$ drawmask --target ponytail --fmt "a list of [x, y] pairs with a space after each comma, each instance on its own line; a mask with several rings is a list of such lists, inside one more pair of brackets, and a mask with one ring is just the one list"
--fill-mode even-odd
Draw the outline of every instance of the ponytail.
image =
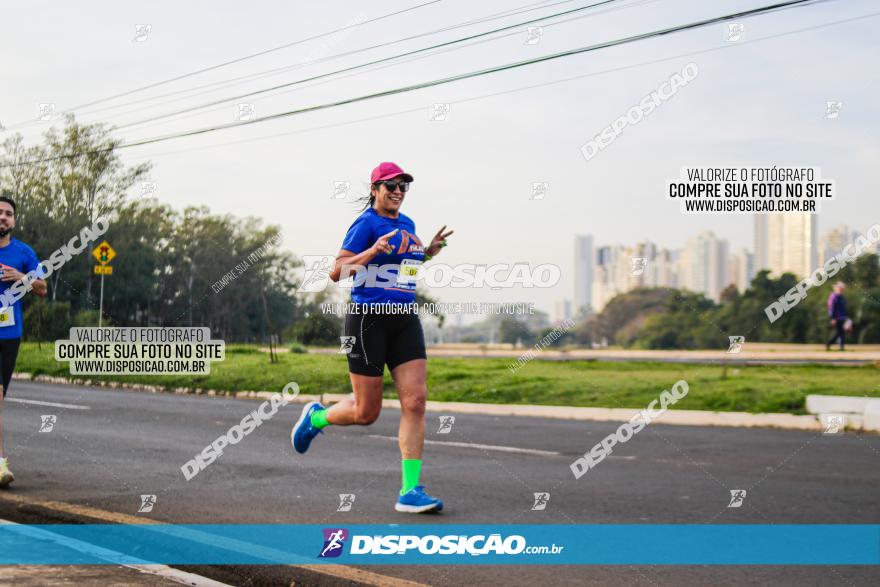
[[360, 212], [366, 211], [367, 209], [372, 208], [375, 202], [376, 198], [372, 194], [372, 190], [373, 186], [371, 184], [369, 194], [357, 199], [356, 202], [363, 203], [363, 207], [361, 208]]

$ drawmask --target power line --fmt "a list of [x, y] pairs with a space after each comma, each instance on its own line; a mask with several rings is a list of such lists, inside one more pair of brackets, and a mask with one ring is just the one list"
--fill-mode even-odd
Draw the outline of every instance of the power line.
[[[197, 90], [214, 86], [230, 87], [254, 79], [271, 76], [286, 71], [388, 46], [477, 24], [563, 4], [571, 3], [576, 0], [563, 0], [547, 4], [550, 0], [543, 1], [517, 7], [513, 9], [491, 14], [487, 16], [404, 38], [341, 53], [225, 80], [204, 84], [155, 96], [142, 98], [121, 104], [107, 106], [76, 114], [80, 116], [152, 101], [165, 97], [188, 93]], [[0, 127], [0, 131], [17, 129], [42, 124], [37, 120], [29, 120], [13, 124], [5, 128]], [[209, 93], [215, 90], [207, 90], [145, 107], [152, 108]], [[636, 5], [660, 0], [634, 0], [634, 2], [620, 8], [629, 8]], [[136, 112], [141, 112], [143, 107], [116, 114], [115, 116], [123, 116]], [[123, 126], [146, 124], [152, 120], [129, 123]], [[168, 113], [164, 118], [177, 117], [178, 113]], [[199, 109], [209, 108], [211, 104], [199, 107]], [[214, 112], [222, 108], [215, 108], [206, 112]], [[503, 38], [511, 35], [501, 35], [495, 39]], [[74, 113], [72, 108], [63, 113]]]
[[[784, 32], [725, 45], [678, 54], [671, 56], [612, 68], [580, 75], [483, 94], [455, 101], [454, 104], [462, 104], [539, 88], [555, 85], [610, 73], [614, 73], [647, 65], [651, 65], [697, 55], [738, 48], [743, 46], [837, 25], [880, 16], [880, 11], [849, 18]], [[290, 131], [208, 145], [162, 152], [133, 158], [129, 160], [148, 159], [255, 142], [345, 126], [425, 111], [424, 106], [400, 110], [388, 113]]]
[[[183, 137], [266, 121], [343, 105], [416, 90], [507, 70], [599, 49], [625, 44], [640, 40], [699, 27], [735, 18], [755, 15], [777, 9], [820, 0], [791, 0], [764, 7], [720, 17], [714, 18], [642, 34], [522, 61], [444, 78], [362, 96], [298, 109], [261, 117], [250, 121], [239, 121], [171, 135], [136, 142], [128, 146], [157, 142], [179, 136]], [[605, 0], [601, 4], [614, 0]]]
[[[512, 31], [495, 37], [480, 39], [461, 46], [443, 48], [430, 53], [401, 59], [394, 63], [387, 63], [368, 70], [364, 72], [351, 72], [346, 75], [339, 76], [332, 80], [326, 80], [303, 86], [309, 88], [362, 74], [367, 72], [372, 73], [379, 70], [395, 66], [404, 63], [409, 63], [429, 56], [434, 56], [448, 52], [471, 47], [488, 42], [492, 42], [520, 34], [522, 31]], [[661, 1], [659, 0], [636, 0], [632, 3], [618, 8], [609, 8], [594, 13], [599, 14], [633, 7], [639, 5]], [[590, 13], [543, 25], [547, 28], [568, 23], [590, 17]], [[222, 105], [217, 107], [208, 109], [202, 109], [201, 114], [206, 114], [222, 110], [229, 107]], [[298, 88], [290, 88], [279, 92], [276, 97], [296, 90]], [[146, 127], [156, 126], [145, 122]]]
[[[448, 52], [470, 47], [484, 43], [500, 40], [511, 36], [520, 34], [521, 31], [515, 31], [492, 38], [488, 38], [477, 40], [465, 45], [458, 47], [449, 47], [427, 54], [402, 59], [395, 63], [389, 63], [382, 65], [360, 72], [352, 72], [345, 75], [337, 76], [334, 80], [330, 79], [303, 86], [302, 87], [310, 88], [355, 76], [365, 73], [370, 73], [398, 65], [402, 63], [409, 63], [426, 57], [430, 55], [437, 55]], [[607, 12], [629, 8], [639, 5], [655, 2], [659, 2], [661, 0], [633, 0], [632, 3], [616, 8], [609, 8], [598, 12], [595, 14], [603, 14]], [[424, 36], [451, 29], [469, 25], [479, 21], [479, 19], [456, 25], [415, 36]], [[507, 16], [524, 12], [528, 12], [535, 9], [519, 10], [522, 6], [514, 11], [507, 11], [486, 17], [481, 20], [494, 20], [497, 14], [501, 14]], [[548, 27], [566, 23], [585, 18], [590, 15], [582, 15], [580, 16], [544, 25], [543, 26]], [[535, 4], [544, 4], [538, 8], [545, 8], [556, 5], [569, 3], [575, 0], [564, 0], [546, 6], [547, 0], [543, 0], [545, 1], [524, 6], [526, 7], [535, 6]], [[228, 107], [222, 105], [217, 107], [208, 109], [203, 109], [201, 114], [206, 114], [222, 110]], [[329, 60], [340, 55], [338, 55], [316, 60], [312, 62], [305, 62], [301, 64], [315, 63], [324, 60]], [[298, 88], [291, 88], [280, 92], [276, 96], [282, 95], [296, 90]], [[143, 109], [138, 109], [117, 114], [123, 116], [132, 112], [139, 112]], [[409, 39], [403, 39], [379, 45], [373, 47], [397, 43]], [[150, 124], [145, 122], [146, 128], [163, 124], [161, 122]], [[133, 104], [144, 101], [148, 101], [152, 98], [145, 98], [128, 103]], [[190, 90], [179, 90], [165, 95], [171, 95]], [[115, 108], [119, 106], [111, 106], [106, 108], [96, 110], [91, 112]], [[26, 126], [39, 123], [35, 121], [27, 124]], [[37, 138], [37, 135], [29, 137], [25, 137], [26, 139]], [[294, 69], [297, 65], [286, 67]], [[103, 122], [105, 121], [93, 121], [93, 123]], [[345, 54], [354, 53], [359, 51], [353, 51]], [[178, 100], [172, 100], [168, 102], [173, 102]], [[183, 118], [189, 118], [188, 115]]]
[[[466, 73], [385, 91], [289, 111], [258, 118], [250, 121], [244, 121], [214, 126], [157, 137], [144, 139], [115, 147], [123, 149], [224, 130], [230, 128], [254, 124], [358, 102], [417, 90], [508, 70], [598, 50], [703, 27], [737, 18], [751, 17], [777, 10], [795, 7], [802, 4], [823, 2], [828, 0], [791, 0], [775, 4], [649, 32], [547, 55], [531, 59]], [[71, 158], [87, 154], [111, 151], [112, 147], [85, 152], [62, 155], [12, 164], [2, 164], [0, 168]]]
[[619, 0], [601, 0], [596, 3], [556, 13], [551, 15], [533, 19], [437, 44], [352, 66], [286, 83], [273, 86], [259, 90], [222, 99], [129, 123], [120, 125], [116, 128], [127, 128], [181, 114], [203, 109], [209, 107], [230, 102], [289, 87], [303, 83], [333, 76], [340, 73], [344, 73], [418, 54], [475, 39], [546, 20], [579, 12], [614, 2]]
[[430, 1], [411, 7], [390, 13], [306, 38], [268, 49], [184, 74], [170, 78], [118, 94], [80, 105], [71, 109], [75, 110], [111, 100], [145, 90], [150, 89], [234, 64], [238, 63], [297, 45], [341, 32], [367, 24], [375, 22], [438, 3], [444, 0], [430, 0]]
[[[483, 17], [418, 34], [396, 40], [344, 52], [241, 76], [209, 83], [111, 106], [96, 109], [80, 113], [85, 115], [142, 103], [210, 87], [221, 86], [227, 87], [262, 77], [267, 77], [298, 68], [384, 47], [469, 26], [546, 8], [575, 1], [576, 0], [563, 0], [548, 4], [549, 0], [543, 1], [522, 6], [513, 9], [491, 14]], [[177, 99], [179, 100], [209, 92], [203, 92]], [[172, 100], [155, 106], [167, 104], [177, 100]]]
[[[342, 27], [285, 44], [190, 72], [123, 92], [81, 104], [63, 111], [62, 114], [72, 113], [76, 110], [99, 104], [178, 81], [201, 74], [291, 47], [367, 24], [376, 22], [444, 1], [445, 0], [431, 0], [421, 4]], [[31, 124], [35, 121], [30, 120], [12, 124], [4, 130], [9, 130]]]

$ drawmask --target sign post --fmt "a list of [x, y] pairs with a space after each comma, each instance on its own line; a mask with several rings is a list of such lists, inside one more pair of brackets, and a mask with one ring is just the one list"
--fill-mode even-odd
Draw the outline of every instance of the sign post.
[[94, 265], [94, 274], [101, 275], [99, 310], [99, 320], [98, 327], [102, 326], [103, 310], [104, 276], [113, 274], [113, 268], [109, 263], [116, 255], [115, 251], [106, 240], [93, 249], [92, 254], [101, 265]]

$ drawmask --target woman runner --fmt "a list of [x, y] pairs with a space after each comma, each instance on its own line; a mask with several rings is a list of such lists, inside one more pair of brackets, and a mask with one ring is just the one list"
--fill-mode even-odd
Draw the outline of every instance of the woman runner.
[[416, 235], [415, 223], [399, 211], [413, 178], [394, 163], [384, 162], [372, 171], [369, 203], [348, 230], [330, 276], [334, 282], [358, 272], [352, 294], [354, 310], [346, 314], [342, 340], [347, 352], [353, 396], [326, 408], [318, 402], [307, 403], [291, 434], [293, 446], [298, 453], [306, 453], [313, 439], [327, 426], [369, 425], [377, 419], [381, 409], [384, 367], [388, 366], [398, 392], [401, 406], [399, 433], [402, 473], [402, 482], [395, 509], [401, 512], [418, 513], [439, 512], [444, 502], [427, 494], [419, 481], [425, 432], [426, 356], [424, 337], [419, 317], [415, 312], [416, 282], [419, 266], [440, 252], [452, 231], [444, 232], [445, 226], [438, 231], [426, 249]]

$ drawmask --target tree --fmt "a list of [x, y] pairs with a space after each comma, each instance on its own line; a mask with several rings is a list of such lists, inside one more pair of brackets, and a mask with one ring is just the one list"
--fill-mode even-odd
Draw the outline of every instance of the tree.
[[[215, 337], [237, 342], [263, 339], [287, 329], [297, 318], [294, 271], [299, 262], [292, 255], [277, 248], [281, 230], [258, 219], [216, 215], [204, 207], [192, 207], [179, 211], [153, 200], [126, 197], [127, 191], [149, 171], [150, 163], [125, 168], [115, 152], [120, 143], [103, 125], [81, 125], [67, 117], [64, 128], [47, 131], [43, 144], [26, 148], [20, 134], [6, 140], [0, 160], [0, 191], [18, 202], [16, 236], [33, 247], [41, 259], [46, 259], [101, 214], [110, 217], [109, 228], [104, 238], [117, 250], [113, 276], [106, 277], [104, 310], [107, 321], [119, 326], [210, 326]], [[50, 303], [66, 303], [68, 319], [87, 321], [97, 316], [97, 299], [89, 293], [94, 278], [90, 252], [97, 241], [69, 259], [49, 277]], [[48, 309], [41, 307], [33, 311], [35, 322], [43, 321]]]
[[306, 345], [335, 345], [339, 344], [342, 331], [342, 319], [336, 314], [325, 312], [322, 306], [330, 298], [326, 292], [320, 292], [300, 301], [297, 310], [296, 320], [286, 333], [291, 339]]
[[575, 339], [582, 344], [588, 344], [606, 339], [625, 346], [631, 345], [635, 340], [641, 327], [649, 316], [664, 311], [671, 297], [676, 294], [676, 290], [668, 288], [640, 288], [618, 295], [611, 299], [601, 313], [592, 315], [575, 329]]
[[501, 320], [499, 327], [499, 337], [501, 342], [514, 344], [523, 343], [530, 344], [534, 337], [534, 335], [524, 322], [511, 318], [505, 318]]
[[739, 293], [735, 285], [731, 283], [726, 287], [722, 291], [720, 295], [720, 301], [723, 303], [735, 303], [735, 302], [739, 296]]
[[41, 342], [59, 340], [68, 338], [72, 322], [70, 308], [70, 304], [65, 302], [55, 303], [49, 302], [43, 298], [29, 299], [23, 317], [24, 321], [28, 326], [23, 332], [23, 340], [28, 341], [34, 341]]
[[[0, 174], [0, 185], [18, 202], [17, 234], [37, 251], [47, 255], [69, 241], [81, 228], [92, 225], [99, 216], [111, 214], [120, 206], [128, 189], [148, 172], [151, 164], [145, 163], [129, 168], [123, 166], [115, 150], [122, 142], [112, 137], [104, 124], [79, 124], [68, 114], [60, 131], [53, 127], [44, 134], [44, 144], [25, 148], [21, 135], [15, 135], [4, 142], [4, 154], [0, 159], [4, 165]], [[49, 279], [52, 301], [65, 291], [64, 298], [81, 298], [73, 304], [92, 307], [91, 291], [93, 276], [87, 254], [80, 254], [52, 273]]]
[[638, 334], [634, 342], [636, 346], [653, 349], [672, 348], [716, 348], [725, 338], [723, 332], [713, 324], [712, 315], [716, 305], [701, 294], [685, 291], [681, 291], [667, 300], [665, 312], [652, 314], [645, 321], [644, 326]]

